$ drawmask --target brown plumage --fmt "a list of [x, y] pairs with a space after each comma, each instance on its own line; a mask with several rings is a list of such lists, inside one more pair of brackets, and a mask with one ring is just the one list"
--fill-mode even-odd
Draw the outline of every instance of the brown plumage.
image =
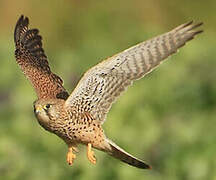
[[32, 84], [37, 94], [38, 99], [34, 104], [34, 111], [38, 121], [43, 128], [57, 135], [65, 141], [68, 146], [67, 162], [71, 165], [76, 157], [75, 153], [77, 144], [82, 144], [87, 145], [87, 157], [92, 163], [96, 163], [96, 159], [91, 148], [93, 147], [103, 151], [124, 162], [136, 167], [145, 169], [150, 168], [150, 166], [126, 152], [111, 141], [105, 135], [102, 126], [110, 109], [112, 104], [116, 99], [133, 81], [141, 78], [151, 71], [170, 55], [174, 53], [188, 41], [192, 39], [198, 34], [202, 32], [201, 30], [194, 30], [203, 23], [195, 24], [191, 22], [181, 25], [171, 31], [141, 43], [126, 50], [103, 61], [86, 72], [73, 92], [69, 95], [63, 86], [63, 81], [56, 75], [51, 72], [46, 56], [42, 47], [41, 37], [38, 33], [38, 29], [28, 29], [29, 20], [21, 16], [17, 23], [15, 28], [14, 39], [16, 47], [15, 55], [17, 62], [26, 76]]
[[21, 16], [16, 25], [14, 34], [14, 38], [16, 49], [15, 54], [16, 60], [19, 65], [24, 73], [31, 82], [37, 94], [38, 98], [61, 98], [65, 99], [69, 96], [63, 86], [62, 87], [63, 82], [61, 78], [51, 72], [46, 56], [42, 47], [42, 36], [38, 35], [39, 31], [36, 29], [28, 29], [29, 19]]

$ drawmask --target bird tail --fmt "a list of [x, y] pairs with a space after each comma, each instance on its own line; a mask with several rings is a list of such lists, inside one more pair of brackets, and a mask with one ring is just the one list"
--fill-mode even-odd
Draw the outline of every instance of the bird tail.
[[131, 155], [115, 144], [115, 143], [108, 139], [106, 139], [106, 143], [110, 144], [109, 145], [109, 148], [105, 148], [107, 149], [106, 152], [110, 155], [132, 166], [143, 169], [151, 169], [151, 166], [145, 163], [141, 160], [140, 160], [135, 157]]

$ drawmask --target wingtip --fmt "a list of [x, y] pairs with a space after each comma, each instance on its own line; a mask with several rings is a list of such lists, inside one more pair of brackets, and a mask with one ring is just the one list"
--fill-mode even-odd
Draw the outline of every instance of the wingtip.
[[192, 26], [192, 29], [194, 29], [201, 26], [202, 24], [203, 26], [203, 22], [200, 22]]
[[193, 34], [196, 35], [204, 32], [204, 30], [200, 30], [198, 31], [197, 31]]
[[199, 23], [192, 25], [186, 30], [188, 31], [192, 31], [193, 35], [193, 37], [196, 36], [196, 35], [201, 33], [205, 31], [201, 30], [203, 29], [199, 30], [200, 29], [196, 30], [194, 29], [198, 28], [204, 24], [203, 22], [199, 22]]
[[174, 29], [177, 31], [181, 30], [190, 31], [199, 27], [203, 25], [203, 22], [194, 23], [194, 21], [192, 20], [188, 22], [181, 25]]
[[182, 28], [188, 28], [188, 30], [191, 30], [201, 26], [202, 24], [203, 26], [203, 22], [194, 23], [193, 19], [192, 21], [191, 21], [187, 23], [183, 24]]
[[198, 23], [200, 27], [202, 25], [205, 23], [203, 22], [200, 22]]
[[18, 20], [15, 27], [14, 34], [14, 41], [17, 42], [18, 41], [20, 37], [19, 38], [21, 30], [24, 28], [28, 27], [29, 22], [29, 18], [24, 16], [25, 15], [21, 15]]
[[[192, 20], [184, 24], [185, 26], [192, 25], [194, 22], [194, 20]], [[199, 22], [195, 24], [196, 27], [200, 26], [204, 24], [203, 22]]]
[[193, 24], [194, 21], [192, 20], [188, 22], [183, 25], [183, 27], [186, 27], [192, 24]]
[[25, 15], [21, 15], [17, 22], [16, 26], [27, 26], [29, 23], [29, 18], [24, 16]]

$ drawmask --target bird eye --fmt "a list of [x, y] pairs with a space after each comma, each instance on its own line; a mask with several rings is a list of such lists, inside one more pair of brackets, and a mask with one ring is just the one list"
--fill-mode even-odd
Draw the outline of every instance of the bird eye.
[[50, 104], [46, 104], [48, 105], [45, 105], [45, 109], [49, 109], [51, 105]]

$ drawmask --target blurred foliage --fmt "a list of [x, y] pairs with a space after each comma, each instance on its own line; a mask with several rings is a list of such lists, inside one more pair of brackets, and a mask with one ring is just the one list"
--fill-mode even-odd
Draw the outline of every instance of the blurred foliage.
[[[216, 113], [216, 86], [215, 79], [216, 75], [215, 44], [216, 28], [215, 13], [216, 1], [202, 0], [191, 1], [183, 0], [170, 1], [150, 0], [108, 0], [104, 1], [88, 0], [49, 0], [45, 1], [29, 0], [12, 1], [8, 0], [0, 0], [0, 7], [0, 104], [0, 179], [8, 180], [21, 179], [19, 180], [72, 179], [88, 180], [95, 179], [122, 179], [175, 180], [179, 179], [190, 180], [209, 180], [216, 179], [216, 161], [215, 157], [216, 147], [215, 119]], [[16, 21], [22, 13], [29, 17], [31, 27], [40, 29], [40, 33], [43, 37], [44, 48], [48, 56], [52, 70], [65, 80], [65, 85], [68, 90], [72, 90], [82, 74], [89, 68], [103, 59], [146, 39], [169, 30], [182, 23], [192, 20], [205, 22], [203, 28], [205, 32], [181, 49], [179, 53], [173, 56], [156, 70], [130, 88], [113, 107], [104, 126], [108, 137], [131, 153], [144, 160], [154, 167], [151, 171], [136, 169], [120, 162], [101, 152], [96, 152], [98, 163], [94, 166], [89, 163], [85, 154], [85, 149], [82, 145], [73, 167], [67, 166], [65, 156], [67, 148], [63, 141], [42, 129], [38, 124], [33, 114], [32, 103], [36, 97], [30, 84], [25, 78], [16, 64], [14, 56], [13, 31]]]

